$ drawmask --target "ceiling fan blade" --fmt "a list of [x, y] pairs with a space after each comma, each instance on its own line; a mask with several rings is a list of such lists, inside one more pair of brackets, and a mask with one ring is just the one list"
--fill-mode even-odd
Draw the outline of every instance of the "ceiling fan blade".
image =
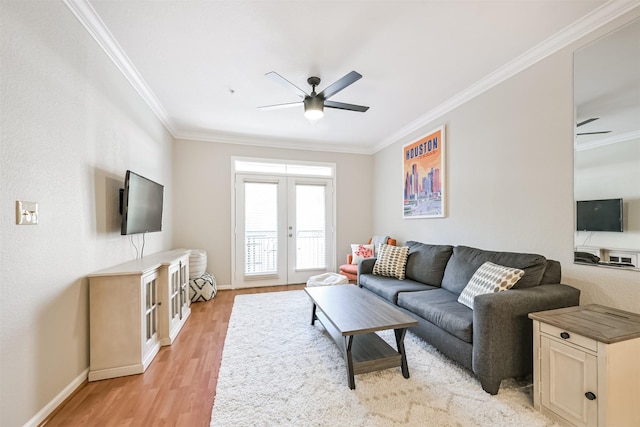
[[576, 124], [576, 127], [580, 127], [581, 126], [592, 122], [599, 119], [600, 118], [590, 118]]
[[612, 131], [596, 131], [594, 132], [589, 132], [581, 133], [577, 133], [577, 135], [586, 135], [603, 134], [609, 133]]
[[303, 101], [299, 101], [299, 102], [288, 103], [271, 105], [258, 107], [258, 109], [265, 110], [271, 110], [288, 108], [292, 107], [303, 106]]
[[277, 73], [273, 71], [264, 74], [269, 78], [282, 85], [289, 88], [291, 90], [298, 96], [304, 99], [305, 97], [309, 96], [308, 94], [286, 79]]
[[332, 101], [329, 101], [325, 100], [324, 105], [324, 106], [328, 108], [332, 108], [346, 110], [362, 112], [366, 112], [369, 108], [368, 106], [364, 106], [344, 103]]
[[329, 98], [353, 83], [363, 77], [355, 71], [351, 71], [351, 72], [327, 87], [317, 96], [319, 96], [325, 99]]

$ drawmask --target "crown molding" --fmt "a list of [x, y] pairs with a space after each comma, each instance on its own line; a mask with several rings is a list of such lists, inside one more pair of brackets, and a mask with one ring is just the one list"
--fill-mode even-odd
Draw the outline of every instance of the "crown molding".
[[574, 147], [575, 151], [582, 151], [605, 146], [618, 143], [624, 142], [636, 139], [640, 139], [640, 130], [637, 130], [605, 138], [595, 140], [588, 142], [580, 143], [576, 140]]
[[164, 108], [114, 37], [104, 23], [95, 10], [87, 0], [63, 0], [64, 4], [66, 5], [113, 62], [138, 93], [169, 132], [175, 138], [174, 127], [169, 116]]
[[308, 140], [304, 140], [305, 145], [301, 146], [301, 141], [279, 137], [280, 138], [266, 137], [258, 137], [246, 135], [217, 133], [213, 132], [180, 132], [174, 139], [221, 143], [226, 144], [247, 145], [268, 148], [275, 148], [312, 151], [332, 152], [350, 154], [361, 154], [370, 155], [374, 154], [368, 146], [363, 148], [342, 144], [328, 144], [325, 142], [316, 142]]
[[623, 0], [611, 0], [562, 30], [475, 83], [393, 134], [383, 140], [372, 148], [374, 153], [421, 130], [435, 120], [531, 66], [615, 19], [640, 6], [640, 0], [627, 1]]

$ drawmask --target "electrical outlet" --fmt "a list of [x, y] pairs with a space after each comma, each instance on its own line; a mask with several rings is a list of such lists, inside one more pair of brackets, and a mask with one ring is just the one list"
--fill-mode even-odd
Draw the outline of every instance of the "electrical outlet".
[[21, 225], [34, 225], [38, 224], [38, 202], [16, 201], [16, 224]]

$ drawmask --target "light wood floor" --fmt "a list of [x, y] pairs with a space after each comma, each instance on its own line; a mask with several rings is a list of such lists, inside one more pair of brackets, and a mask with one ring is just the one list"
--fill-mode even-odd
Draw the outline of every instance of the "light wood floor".
[[212, 301], [191, 304], [192, 313], [172, 346], [163, 346], [144, 374], [86, 383], [71, 396], [42, 424], [48, 426], [109, 426], [113, 425], [138, 426], [209, 426], [223, 347], [234, 298], [238, 294], [256, 293], [303, 289], [303, 285], [219, 291]]

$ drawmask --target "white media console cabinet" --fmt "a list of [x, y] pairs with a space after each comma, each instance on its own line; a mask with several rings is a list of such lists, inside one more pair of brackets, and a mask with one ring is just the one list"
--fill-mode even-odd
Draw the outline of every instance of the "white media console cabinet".
[[115, 266], [89, 275], [90, 319], [90, 368], [87, 380], [93, 381], [141, 373], [145, 371], [162, 346], [172, 344], [191, 312], [189, 294], [189, 251], [185, 249], [177, 249], [151, 255]]

